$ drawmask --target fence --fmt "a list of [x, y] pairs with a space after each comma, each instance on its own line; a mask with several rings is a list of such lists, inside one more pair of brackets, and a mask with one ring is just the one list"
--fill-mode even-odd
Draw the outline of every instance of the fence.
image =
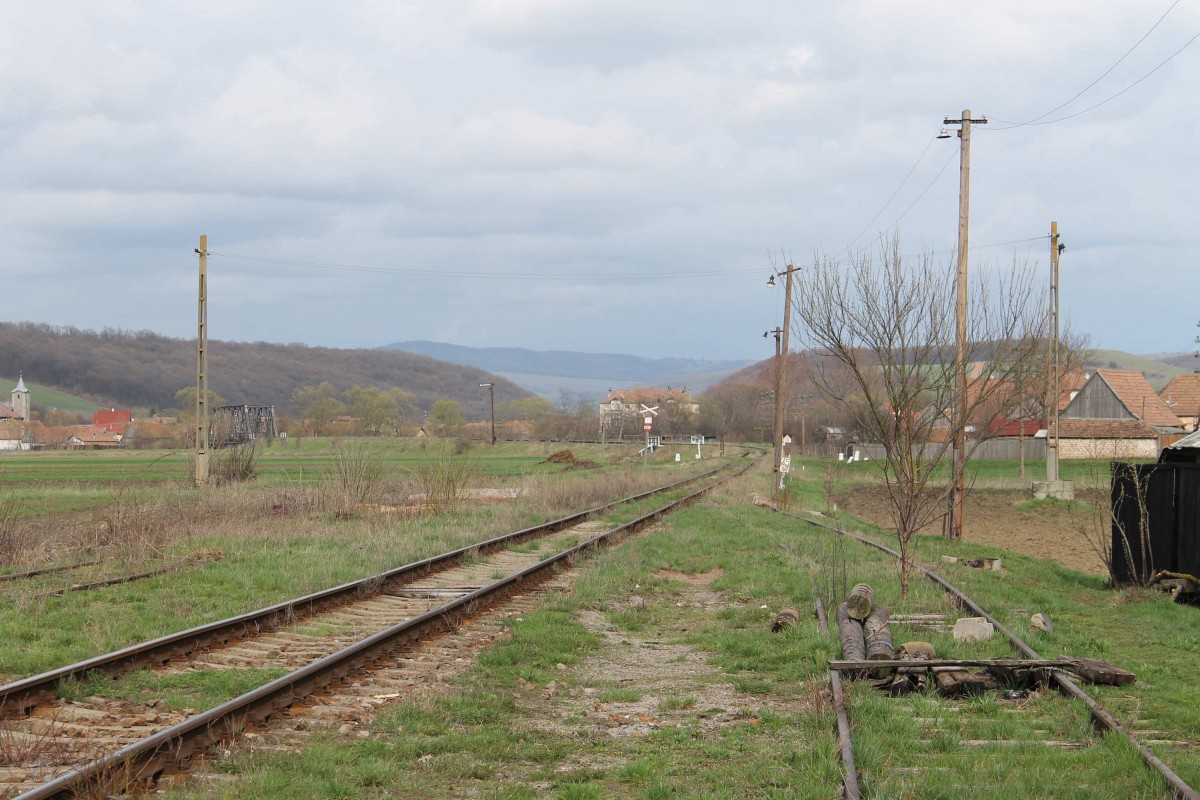
[[1177, 463], [1139, 464], [1113, 462], [1111, 483], [1112, 525], [1112, 578], [1117, 583], [1144, 583], [1153, 572], [1160, 570], [1200, 575], [1200, 464]]
[[[1046, 439], [1027, 437], [1023, 439], [1006, 437], [982, 441], [971, 455], [971, 459], [988, 460], [1019, 460], [1023, 448], [1025, 461], [1044, 461], [1046, 457]], [[846, 446], [846, 452], [852, 455], [854, 450], [858, 450], [864, 456], [876, 460], [884, 458], [885, 450], [882, 444], [855, 444]], [[944, 444], [926, 444], [917, 446], [915, 455], [920, 458], [925, 458], [927, 454], [934, 455], [941, 449], [948, 458], [951, 450]]]

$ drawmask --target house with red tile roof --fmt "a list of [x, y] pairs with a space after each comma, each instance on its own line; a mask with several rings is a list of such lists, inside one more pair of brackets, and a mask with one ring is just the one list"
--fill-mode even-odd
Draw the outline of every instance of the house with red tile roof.
[[67, 435], [60, 445], [68, 449], [106, 449], [115, 448], [120, 445], [123, 435], [107, 425], [80, 425], [67, 427]]
[[11, 452], [27, 450], [31, 449], [32, 442], [30, 425], [18, 419], [0, 419], [0, 452]]
[[1061, 413], [1058, 431], [1060, 458], [1156, 458], [1159, 452], [1161, 438], [1165, 435], [1177, 434], [1183, 431], [1182, 421], [1153, 389], [1140, 372], [1135, 371], [1098, 369]]
[[108, 410], [98, 410], [93, 414], [92, 425], [97, 426], [106, 426], [120, 433], [124, 434], [132, 423], [132, 414], [130, 410], [113, 408]]
[[1165, 404], [1178, 416], [1185, 427], [1192, 431], [1200, 430], [1200, 374], [1187, 374], [1174, 377], [1159, 393]]

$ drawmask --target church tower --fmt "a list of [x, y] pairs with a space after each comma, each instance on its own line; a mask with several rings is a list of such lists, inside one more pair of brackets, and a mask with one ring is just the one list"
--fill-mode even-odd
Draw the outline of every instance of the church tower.
[[14, 414], [20, 419], [25, 422], [30, 422], [30, 394], [23, 382], [23, 375], [19, 377], [18, 383], [11, 393], [11, 404]]

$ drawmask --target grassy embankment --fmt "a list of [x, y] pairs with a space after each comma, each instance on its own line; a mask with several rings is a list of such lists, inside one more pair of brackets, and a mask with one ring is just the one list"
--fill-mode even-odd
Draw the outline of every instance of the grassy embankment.
[[[330, 732], [301, 754], [237, 753], [219, 763], [239, 781], [178, 792], [179, 796], [253, 798], [393, 796], [515, 798], [834, 798], [840, 796], [839, 771], [824, 666], [835, 646], [808, 617], [818, 594], [833, 602], [843, 581], [871, 581], [880, 601], [897, 611], [957, 613], [932, 583], [916, 582], [909, 603], [900, 605], [893, 564], [886, 557], [796, 520], [749, 506], [745, 497], [764, 483], [763, 473], [664, 521], [660, 528], [590, 561], [571, 594], [549, 598], [541, 609], [511, 623], [512, 637], [444, 694], [397, 704], [379, 713], [370, 739], [346, 742]], [[862, 682], [849, 685], [850, 712], [863, 782], [869, 797], [1124, 798], [1168, 796], [1158, 780], [1119, 738], [1095, 736], [1084, 708], [1048, 692], [1019, 707], [991, 696], [958, 702], [930, 694], [887, 699]], [[965, 556], [1004, 555], [1003, 574], [960, 569], [951, 578], [1004, 622], [1025, 635], [1032, 612], [1050, 613], [1055, 632], [1027, 634], [1027, 641], [1048, 656], [1063, 652], [1105, 659], [1139, 674], [1135, 686], [1091, 691], [1139, 728], [1154, 728], [1159, 738], [1195, 743], [1200, 734], [1189, 700], [1197, 690], [1194, 610], [1174, 605], [1161, 595], [1105, 588], [1101, 579], [1013, 553], [921, 536], [917, 549], [929, 562], [946, 551]], [[895, 639], [928, 638], [944, 656], [1010, 656], [1013, 652], [998, 639], [978, 646], [954, 643], [948, 636], [896, 626]], [[1163, 746], [1157, 752], [1190, 782], [1200, 784], [1200, 761], [1194, 748]], [[811, 468], [796, 488], [798, 506], [821, 507], [822, 490]], [[786, 605], [801, 610], [801, 623], [781, 635], [767, 632], [775, 611]], [[1046, 747], [1045, 740], [1078, 742], [1077, 750]], [[996, 738], [1019, 743], [973, 746], [969, 742]], [[844, 519], [842, 523], [879, 536], [868, 526]], [[708, 585], [692, 585], [686, 576], [707, 576]], [[630, 668], [641, 657], [652, 675]], [[622, 720], [633, 709], [633, 729]]]

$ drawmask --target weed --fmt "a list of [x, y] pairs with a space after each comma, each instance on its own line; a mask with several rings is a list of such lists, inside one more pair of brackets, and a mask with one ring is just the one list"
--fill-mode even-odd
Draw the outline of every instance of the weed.
[[245, 482], [257, 477], [257, 470], [258, 450], [256, 442], [251, 442], [224, 447], [218, 449], [210, 467], [210, 477], [217, 484]]
[[326, 506], [338, 519], [347, 519], [357, 516], [360, 506], [374, 499], [384, 474], [382, 465], [373, 450], [360, 443], [348, 445], [338, 442], [334, 445], [334, 457], [325, 486]]
[[478, 470], [468, 451], [461, 452], [443, 445], [433, 450], [431, 456], [416, 462], [411, 470], [425, 498], [425, 502], [435, 509], [453, 508], [467, 498], [470, 487], [476, 479]]
[[638, 689], [630, 687], [614, 687], [603, 690], [599, 696], [600, 702], [605, 703], [634, 703], [640, 701], [644, 694]]
[[0, 728], [0, 767], [45, 767], [72, 764], [75, 760], [65, 727], [56, 716], [48, 718], [32, 718], [24, 731], [9, 723]]
[[695, 707], [697, 700], [693, 697], [685, 697], [673, 696], [665, 699], [658, 704], [658, 709], [663, 712], [681, 711]]

